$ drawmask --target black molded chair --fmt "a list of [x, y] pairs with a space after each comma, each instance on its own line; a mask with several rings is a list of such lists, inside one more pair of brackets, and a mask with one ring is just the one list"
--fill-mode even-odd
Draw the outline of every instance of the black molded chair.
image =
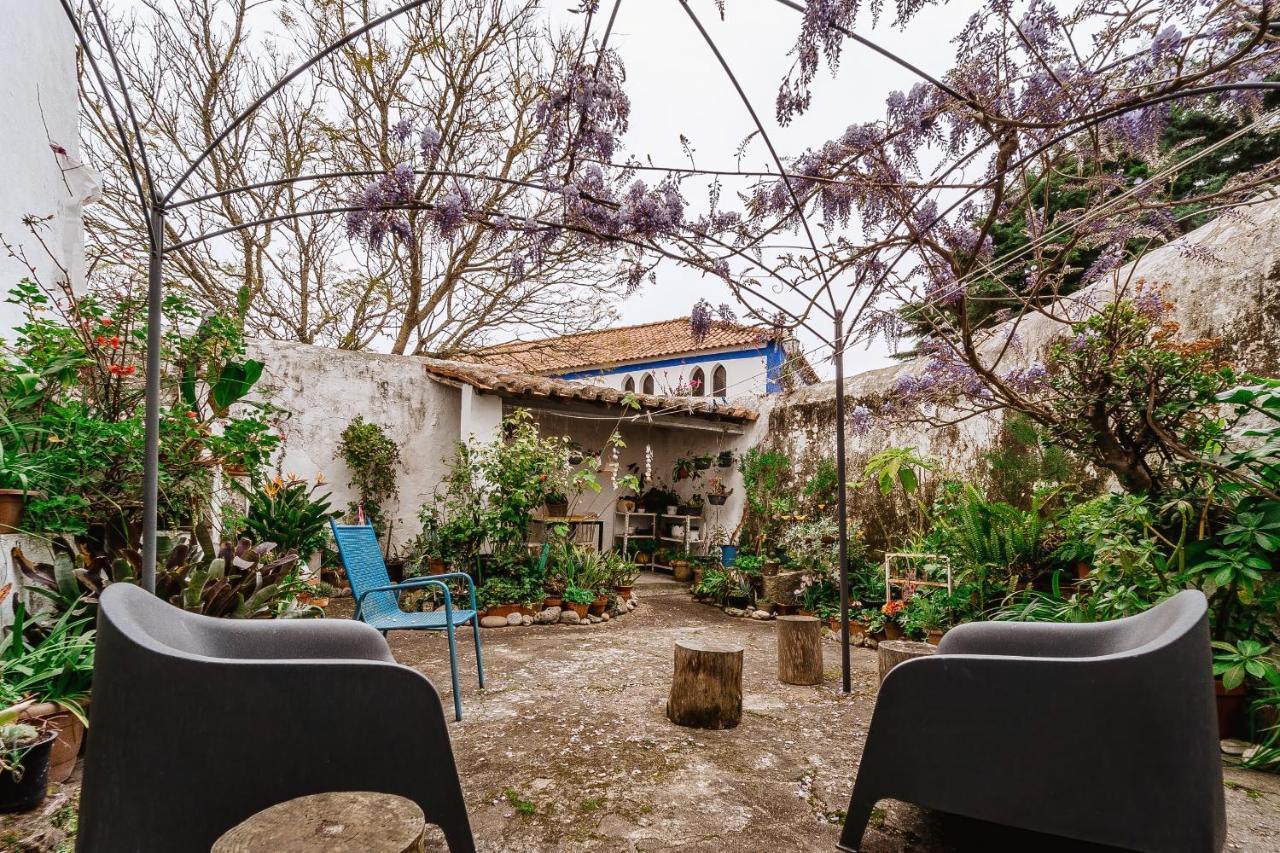
[[903, 662], [889, 673], [881, 687], [838, 849], [856, 851], [876, 801], [889, 797], [944, 812], [1088, 842], [1144, 851], [1218, 851], [1224, 842], [1226, 827], [1206, 603], [1201, 592], [1185, 591], [1142, 614], [1108, 623], [1075, 624], [993, 622], [958, 626], [944, 636], [935, 655]]
[[222, 620], [186, 613], [127, 583], [108, 586], [101, 598], [91, 716], [92, 733], [86, 758], [77, 851], [205, 851], [226, 830], [268, 806], [300, 796], [330, 791], [375, 791], [409, 797], [443, 832], [453, 853], [470, 853], [475, 849], [439, 695], [427, 677], [395, 663], [384, 639], [373, 627], [347, 620]]

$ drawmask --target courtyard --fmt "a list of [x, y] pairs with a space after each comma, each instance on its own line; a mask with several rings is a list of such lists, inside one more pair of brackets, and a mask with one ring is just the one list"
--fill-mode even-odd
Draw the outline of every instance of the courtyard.
[[[875, 701], [877, 678], [875, 651], [854, 649], [854, 690], [846, 696], [839, 689], [838, 647], [831, 637], [824, 644], [828, 673], [821, 687], [786, 686], [776, 679], [773, 623], [730, 617], [693, 600], [667, 578], [649, 575], [636, 586], [641, 605], [624, 619], [589, 627], [554, 626], [485, 630], [482, 637], [490, 687], [482, 691], [463, 679], [467, 716], [450, 731], [478, 850], [617, 851], [830, 851], [835, 843]], [[733, 730], [707, 731], [677, 727], [664, 717], [674, 640], [696, 634], [741, 644], [745, 647], [743, 722]], [[927, 811], [897, 801], [883, 801], [863, 844], [867, 853], [899, 853], [992, 850], [1069, 851], [1103, 849]], [[1229, 767], [1225, 769], [1229, 851], [1280, 851], [1280, 783], [1275, 775]], [[44, 853], [64, 849], [72, 836], [79, 775], [53, 792], [39, 812], [2, 819], [0, 848], [15, 853]], [[448, 659], [443, 636], [403, 632], [390, 637], [396, 659], [447, 685]], [[335, 603], [331, 616], [349, 615], [350, 600]], [[438, 837], [429, 841], [428, 850], [447, 850]], [[377, 707], [361, 725], [377, 725]]]

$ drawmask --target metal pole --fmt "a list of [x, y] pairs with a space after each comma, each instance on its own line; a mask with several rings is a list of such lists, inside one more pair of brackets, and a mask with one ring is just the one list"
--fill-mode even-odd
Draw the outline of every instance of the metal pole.
[[836, 460], [838, 487], [837, 502], [838, 546], [841, 622], [841, 646], [842, 688], [845, 693], [851, 692], [849, 585], [848, 572], [847, 509], [846, 494], [847, 482], [845, 436], [844, 353], [843, 310], [836, 310], [835, 317], [834, 353], [836, 393]]
[[142, 586], [149, 592], [155, 592], [156, 556], [156, 539], [158, 508], [158, 469], [159, 461], [162, 311], [162, 273], [164, 242], [164, 209], [157, 205], [153, 205], [150, 218], [151, 240], [148, 286], [146, 388], [145, 403], [145, 443], [143, 497]]

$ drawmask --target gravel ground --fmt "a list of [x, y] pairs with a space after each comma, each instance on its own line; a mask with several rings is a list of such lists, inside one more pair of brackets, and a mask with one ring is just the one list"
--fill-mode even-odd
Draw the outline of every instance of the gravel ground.
[[[489, 688], [477, 690], [469, 636], [459, 638], [465, 720], [452, 726], [454, 749], [480, 851], [833, 851], [876, 696], [876, 656], [871, 650], [853, 650], [853, 693], [840, 693], [838, 645], [825, 642], [827, 681], [820, 687], [787, 686], [776, 681], [772, 623], [728, 617], [658, 584], [633, 613], [601, 625], [485, 629], [482, 635]], [[674, 640], [697, 634], [745, 646], [744, 718], [737, 729], [717, 732], [679, 728], [665, 719], [663, 708], [670, 681]], [[863, 844], [865, 851], [1082, 850], [1081, 845], [928, 812], [903, 803], [884, 801]], [[1280, 851], [1280, 776], [1227, 769], [1229, 850]], [[0, 817], [0, 851], [69, 851], [78, 785], [74, 781], [53, 791], [45, 806], [29, 815]], [[401, 632], [390, 637], [396, 659], [424, 672], [440, 686], [450, 707], [447, 647], [442, 634]], [[350, 614], [350, 601], [335, 601], [330, 616]]]

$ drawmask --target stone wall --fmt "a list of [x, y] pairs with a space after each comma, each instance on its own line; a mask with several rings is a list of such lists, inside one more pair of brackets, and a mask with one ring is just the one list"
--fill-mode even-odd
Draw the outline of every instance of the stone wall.
[[[1117, 286], [1142, 280], [1167, 287], [1164, 295], [1176, 305], [1175, 316], [1187, 337], [1219, 337], [1228, 346], [1238, 368], [1263, 375], [1280, 375], [1280, 200], [1273, 199], [1241, 210], [1239, 214], [1221, 218], [1164, 247], [1154, 251], [1094, 286], [1094, 304], [1106, 304]], [[847, 430], [850, 479], [857, 477], [869, 455], [888, 447], [910, 447], [939, 460], [948, 471], [961, 476], [972, 475], [984, 467], [982, 456], [999, 441], [1002, 416], [975, 417], [956, 425], [938, 429], [919, 424], [876, 426], [863, 435]], [[834, 383], [828, 382], [776, 398], [769, 411], [767, 442], [788, 454], [796, 465], [796, 477], [802, 482], [821, 459], [835, 457]], [[846, 393], [850, 410], [861, 401], [875, 402], [891, 392], [900, 373], [918, 373], [924, 363], [910, 360], [898, 365], [847, 377]], [[852, 512], [872, 538], [898, 525], [902, 508], [864, 488], [851, 497]], [[1065, 328], [1038, 314], [1020, 326], [1019, 335], [1029, 361]], [[1219, 258], [1214, 264], [1190, 259], [1183, 252], [1191, 244], [1201, 245]]]

